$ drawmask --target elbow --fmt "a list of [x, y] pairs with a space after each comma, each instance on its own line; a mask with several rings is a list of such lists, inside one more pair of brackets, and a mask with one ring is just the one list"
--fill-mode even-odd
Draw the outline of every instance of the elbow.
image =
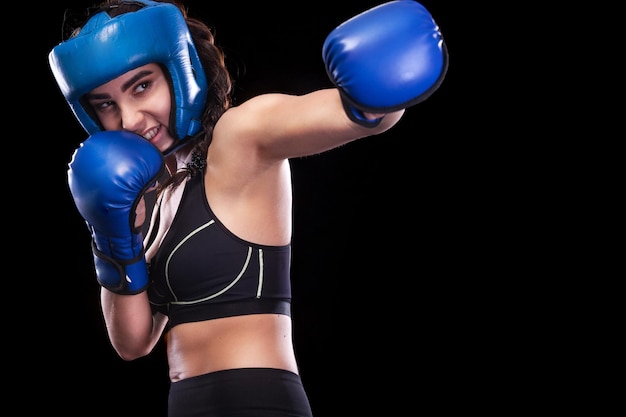
[[122, 360], [127, 361], [132, 361], [148, 355], [151, 351], [133, 350], [127, 350], [115, 349], [117, 354]]
[[113, 343], [113, 347], [115, 351], [120, 358], [125, 361], [132, 361], [148, 355], [152, 351], [153, 345], [130, 345], [127, 343]]
[[123, 354], [118, 352], [118, 355], [123, 361], [130, 362], [140, 358], [142, 356], [131, 356]]

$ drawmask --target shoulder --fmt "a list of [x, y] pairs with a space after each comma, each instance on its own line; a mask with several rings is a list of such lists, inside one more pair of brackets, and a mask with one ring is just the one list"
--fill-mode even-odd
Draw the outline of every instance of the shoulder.
[[296, 96], [276, 93], [257, 95], [236, 106], [231, 107], [220, 117], [215, 126], [213, 136], [213, 143], [220, 142], [228, 142], [229, 147], [237, 144], [248, 147], [266, 140], [279, 132], [292, 113], [293, 106]]
[[325, 125], [339, 121], [343, 121], [343, 112], [340, 99], [336, 89], [327, 89], [314, 91], [303, 95], [296, 95], [280, 93], [266, 93], [251, 98], [242, 103], [227, 110], [216, 124], [215, 131], [220, 133], [224, 131], [237, 132], [244, 135], [247, 133], [264, 137], [279, 135], [288, 131], [293, 134], [293, 129], [312, 125], [311, 122], [317, 122], [316, 126], [322, 130]]

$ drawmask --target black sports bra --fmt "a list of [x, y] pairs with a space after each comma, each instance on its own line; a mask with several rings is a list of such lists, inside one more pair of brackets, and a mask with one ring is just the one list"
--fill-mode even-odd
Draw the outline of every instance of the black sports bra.
[[151, 283], [148, 288], [148, 296], [153, 309], [169, 316], [168, 329], [180, 323], [208, 320], [223, 317], [263, 313], [290, 314], [291, 289], [290, 282], [291, 245], [279, 246], [270, 246], [255, 244], [239, 238], [229, 231], [216, 217], [209, 206], [204, 187], [204, 170], [187, 180], [180, 203], [169, 230], [161, 245], [151, 260], [149, 267]]

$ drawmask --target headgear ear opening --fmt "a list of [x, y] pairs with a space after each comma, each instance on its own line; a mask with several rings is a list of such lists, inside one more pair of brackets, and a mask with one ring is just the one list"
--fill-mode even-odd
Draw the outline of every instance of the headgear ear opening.
[[95, 88], [112, 80], [128, 71], [150, 63], [159, 63], [166, 68], [171, 82], [175, 105], [172, 110], [176, 125], [175, 134], [180, 141], [197, 133], [201, 130], [201, 117], [207, 94], [207, 80], [198, 54], [181, 11], [174, 4], [145, 0], [135, 0], [130, 3], [143, 3], [146, 7], [111, 18], [104, 10], [91, 17], [77, 35], [57, 45], [49, 54], [49, 64], [61, 91], [76, 117], [87, 132], [92, 134], [102, 130], [98, 122], [81, 103], [81, 97]]

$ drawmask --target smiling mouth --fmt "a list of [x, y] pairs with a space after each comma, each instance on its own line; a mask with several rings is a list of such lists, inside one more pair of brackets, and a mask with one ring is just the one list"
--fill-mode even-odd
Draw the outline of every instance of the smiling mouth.
[[157, 128], [152, 129], [147, 132], [143, 135], [145, 139], [150, 140], [155, 137], [159, 130], [158, 126]]

